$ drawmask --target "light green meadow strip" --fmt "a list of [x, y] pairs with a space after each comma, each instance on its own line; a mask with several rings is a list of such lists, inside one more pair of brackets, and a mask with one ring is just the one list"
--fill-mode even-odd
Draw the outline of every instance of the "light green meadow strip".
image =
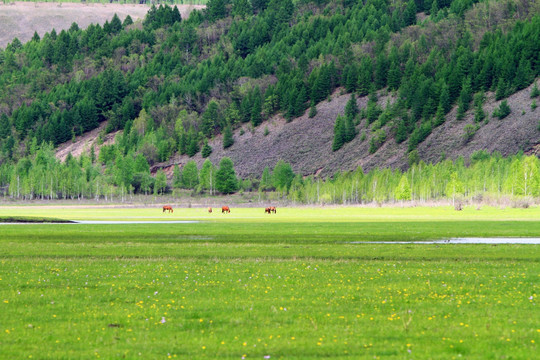
[[0, 206], [0, 216], [39, 216], [54, 217], [72, 220], [125, 220], [129, 221], [174, 220], [194, 220], [236, 222], [246, 222], [253, 221], [258, 222], [262, 220], [285, 222], [337, 222], [360, 221], [397, 221], [401, 220], [432, 221], [454, 220], [465, 221], [477, 220], [522, 221], [540, 221], [540, 207], [534, 207], [526, 209], [483, 207], [479, 210], [475, 207], [465, 207], [463, 211], [456, 211], [451, 207], [301, 207], [277, 208], [277, 214], [265, 215], [263, 207], [245, 208], [239, 208], [231, 207], [231, 214], [222, 214], [220, 208], [213, 208], [213, 213], [209, 214], [206, 207], [202, 208], [188, 208], [174, 207], [174, 213], [163, 213], [160, 205], [153, 205], [144, 207], [128, 208], [109, 206]]

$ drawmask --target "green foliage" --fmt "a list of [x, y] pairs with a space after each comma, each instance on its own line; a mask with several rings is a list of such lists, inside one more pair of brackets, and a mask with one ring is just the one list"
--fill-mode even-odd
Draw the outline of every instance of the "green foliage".
[[540, 96], [540, 89], [538, 87], [537, 83], [535, 82], [532, 89], [531, 88], [530, 98], [534, 98]]
[[224, 194], [228, 194], [236, 192], [239, 188], [239, 186], [233, 162], [229, 157], [225, 157], [220, 160], [219, 168], [216, 173], [216, 189]]
[[164, 194], [167, 188], [167, 180], [166, 175], [161, 169], [157, 171], [155, 179], [154, 192], [156, 194]]
[[203, 158], [205, 158], [209, 157], [212, 152], [212, 148], [208, 143], [207, 139], [205, 139], [203, 147], [201, 151], [201, 154]]
[[503, 119], [508, 116], [511, 112], [511, 110], [506, 100], [505, 100], [500, 103], [499, 107], [494, 110], [492, 115], [493, 117], [497, 117], [502, 120]]
[[217, 170], [213, 164], [209, 159], [206, 159], [200, 171], [199, 176], [199, 181], [200, 179], [199, 185], [202, 191], [203, 190], [209, 191], [212, 196], [216, 187], [216, 174]]
[[477, 127], [477, 126], [471, 124], [467, 124], [464, 128], [464, 133], [463, 137], [465, 141], [465, 142], [469, 142], [474, 136], [478, 128]]
[[376, 152], [382, 145], [386, 140], [386, 133], [384, 129], [378, 129], [373, 135], [370, 140], [370, 142], [369, 153], [372, 154]]
[[260, 183], [259, 186], [259, 190], [264, 191], [270, 190], [273, 189], [272, 180], [272, 176], [270, 170], [268, 166], [266, 166], [263, 171], [261, 177]]
[[282, 192], [287, 192], [289, 189], [295, 176], [295, 175], [290, 164], [283, 161], [284, 160], [279, 160], [276, 164], [272, 172], [272, 183], [273, 187]]
[[431, 122], [424, 122], [421, 126], [416, 128], [411, 134], [409, 138], [409, 142], [408, 151], [411, 151], [415, 149], [419, 143], [423, 142], [427, 137], [431, 134], [432, 128]]
[[309, 112], [308, 117], [311, 118], [315, 117], [317, 114], [317, 109], [314, 102], [312, 102], [310, 107], [310, 111]]
[[230, 126], [226, 126], [223, 135], [223, 148], [225, 149], [233, 145], [234, 143], [234, 141], [232, 131]]
[[226, 0], [208, 0], [207, 4], [206, 5], [206, 13], [209, 20], [209, 21], [213, 22], [220, 19], [225, 17], [226, 15], [226, 4], [227, 4]]
[[182, 173], [178, 165], [176, 164], [173, 169], [173, 171], [172, 184], [174, 188], [181, 188], [182, 186]]
[[188, 189], [195, 189], [198, 184], [199, 184], [199, 180], [198, 169], [195, 161], [192, 160], [187, 162], [182, 171], [181, 178], [181, 187]]
[[409, 182], [406, 175], [402, 175], [402, 176], [398, 185], [395, 191], [397, 200], [411, 200], [411, 190]]

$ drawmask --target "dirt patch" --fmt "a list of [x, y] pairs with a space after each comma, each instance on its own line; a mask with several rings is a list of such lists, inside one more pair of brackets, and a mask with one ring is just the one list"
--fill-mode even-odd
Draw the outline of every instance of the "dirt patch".
[[113, 144], [117, 134], [122, 133], [119, 131], [103, 135], [102, 140], [104, 141], [99, 141], [99, 135], [105, 128], [108, 122], [103, 122], [99, 127], [78, 137], [73, 141], [66, 142], [58, 146], [56, 150], [56, 158], [63, 162], [69, 153], [77, 157], [84, 153], [85, 154], [89, 155], [92, 147], [94, 147], [95, 153], [98, 157], [100, 148], [104, 145], [108, 145]]
[[[69, 29], [73, 22], [77, 23], [80, 28], [84, 28], [93, 23], [103, 24], [108, 20], [110, 21], [115, 13], [123, 21], [128, 14], [135, 21], [144, 17], [149, 9], [149, 5], [121, 4], [63, 3], [15, 2], [8, 4], [0, 4], [0, 47], [3, 48], [16, 37], [23, 43], [29, 41], [36, 31], [42, 37], [46, 32], [50, 32], [54, 28], [58, 33], [63, 29]], [[187, 18], [192, 10], [205, 7], [201, 5], [177, 5], [183, 18]]]

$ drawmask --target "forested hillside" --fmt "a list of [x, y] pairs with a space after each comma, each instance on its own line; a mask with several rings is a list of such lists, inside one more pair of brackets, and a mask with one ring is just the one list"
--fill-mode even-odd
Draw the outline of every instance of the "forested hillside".
[[[114, 145], [103, 147], [100, 153], [79, 159], [79, 167], [86, 170], [86, 182], [102, 176], [107, 185], [142, 192], [149, 190], [149, 167], [177, 155], [209, 157], [213, 150], [210, 144], [228, 149], [235, 143], [233, 134], [260, 129], [268, 133], [266, 120], [280, 115], [294, 127], [295, 119], [307, 112], [309, 118], [317, 116], [317, 109], [336, 91], [351, 94], [343, 115], [334, 114], [333, 144], [329, 152], [343, 152], [347, 143], [359, 138], [369, 144], [367, 155], [377, 153], [387, 143], [405, 144], [406, 157], [414, 164], [419, 160], [418, 148], [430, 134], [444, 125], [451, 110], [457, 119], [474, 116], [474, 122], [467, 130], [471, 137], [492, 119], [506, 117], [512, 110], [504, 100], [490, 113], [483, 108], [487, 93], [493, 92], [497, 101], [529, 86], [540, 74], [540, 4], [536, 1], [512, 0], [477, 2], [472, 0], [396, 1], [371, 0], [360, 2], [345, 1], [235, 0], [210, 0], [205, 11], [193, 11], [188, 19], [183, 19], [176, 7], [152, 7], [143, 22], [122, 21], [116, 16], [102, 26], [94, 24], [83, 31], [74, 23], [68, 31], [52, 32], [23, 44], [16, 39], [0, 52], [0, 157], [3, 186], [28, 174], [40, 152], [67, 141], [106, 122], [106, 132], [124, 130]], [[128, 176], [114, 176], [126, 163], [133, 167]], [[538, 88], [531, 89], [531, 111], [535, 110]]]

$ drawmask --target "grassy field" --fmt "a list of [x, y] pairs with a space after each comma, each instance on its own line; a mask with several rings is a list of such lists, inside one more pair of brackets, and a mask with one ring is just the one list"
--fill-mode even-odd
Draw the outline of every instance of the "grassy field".
[[540, 236], [540, 209], [471, 209], [458, 212], [445, 208], [278, 208], [278, 214], [266, 215], [261, 208], [232, 209], [232, 214], [207, 213], [206, 209], [175, 209], [174, 214], [163, 214], [159, 208], [65, 207], [22, 206], [0, 208], [0, 217], [17, 216], [51, 217], [72, 220], [197, 220], [197, 223], [87, 225], [59, 224], [0, 225], [0, 358], [136, 358], [315, 359], [319, 358], [448, 359], [534, 359], [540, 339], [538, 300], [540, 284], [540, 253], [537, 245], [351, 244], [355, 241], [382, 240], [422, 240], [461, 236]]

